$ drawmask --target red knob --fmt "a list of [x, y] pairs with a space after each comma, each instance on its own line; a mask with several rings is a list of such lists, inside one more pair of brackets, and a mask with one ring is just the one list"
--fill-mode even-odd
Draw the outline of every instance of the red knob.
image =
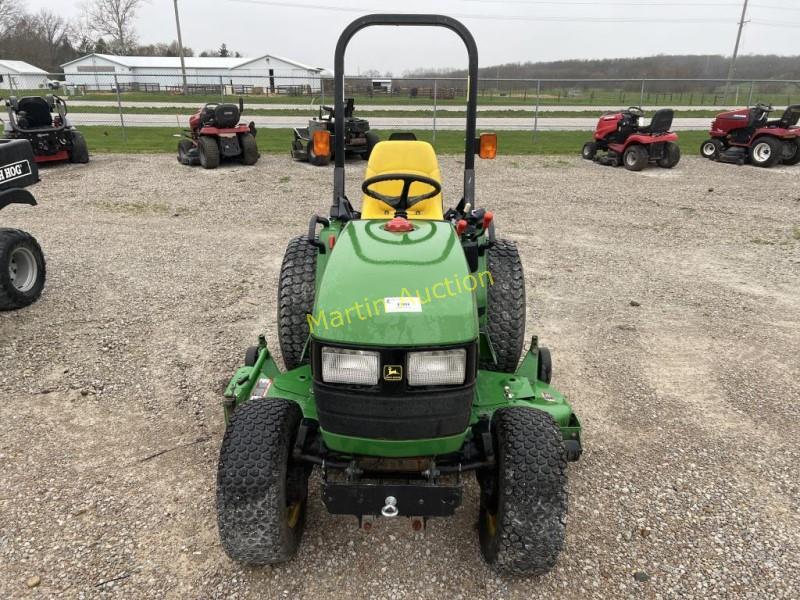
[[456, 231], [458, 236], [462, 235], [466, 229], [468, 225], [467, 221], [463, 219], [462, 219], [457, 222], [456, 227]]

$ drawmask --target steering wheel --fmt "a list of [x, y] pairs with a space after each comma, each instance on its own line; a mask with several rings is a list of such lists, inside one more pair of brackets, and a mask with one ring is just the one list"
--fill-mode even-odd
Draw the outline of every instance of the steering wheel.
[[627, 112], [636, 117], [642, 117], [644, 116], [644, 112], [640, 107], [632, 106], [628, 108]]
[[757, 103], [754, 108], [759, 111], [763, 112], [768, 113], [774, 110], [772, 105], [770, 104]]
[[[374, 176], [364, 180], [361, 187], [364, 194], [374, 199], [380, 200], [395, 209], [397, 213], [405, 212], [409, 208], [422, 201], [437, 196], [441, 191], [441, 184], [434, 179], [425, 176], [407, 173], [387, 173]], [[374, 185], [385, 181], [403, 181], [402, 191], [399, 196], [384, 195], [370, 188]], [[428, 192], [414, 196], [409, 196], [410, 187], [414, 183], [422, 183], [433, 188]]]

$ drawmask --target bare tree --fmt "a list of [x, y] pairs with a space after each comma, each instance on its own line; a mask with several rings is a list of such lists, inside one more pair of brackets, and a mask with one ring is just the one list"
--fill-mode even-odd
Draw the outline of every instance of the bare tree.
[[91, 30], [101, 36], [111, 36], [113, 49], [122, 54], [132, 51], [135, 47], [136, 36], [134, 28], [134, 23], [137, 11], [146, 0], [89, 0], [84, 8], [87, 23]]
[[46, 48], [48, 61], [48, 69], [53, 70], [59, 63], [64, 47], [71, 45], [71, 41], [72, 27], [69, 21], [58, 15], [46, 9], [41, 9], [35, 17], [36, 25], [40, 32], [40, 36]]
[[0, 36], [4, 36], [9, 29], [13, 27], [21, 16], [21, 12], [19, 8], [19, 3], [14, 0], [0, 0]]

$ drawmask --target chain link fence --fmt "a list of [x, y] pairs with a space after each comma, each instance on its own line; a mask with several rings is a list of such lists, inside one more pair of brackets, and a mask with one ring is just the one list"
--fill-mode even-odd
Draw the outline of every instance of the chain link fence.
[[[0, 91], [5, 97], [56, 93], [69, 101], [70, 120], [74, 125], [119, 127], [124, 137], [126, 127], [160, 127], [182, 129], [188, 126], [188, 117], [207, 102], [237, 102], [241, 97], [245, 105], [244, 120], [255, 122], [258, 127], [280, 129], [304, 126], [308, 119], [322, 114], [319, 106], [333, 104], [333, 79], [314, 73], [300, 75], [240, 74], [189, 74], [184, 78], [179, 70], [159, 72], [127, 73], [83, 71], [34, 77], [0, 73]], [[600, 112], [634, 105], [649, 109], [668, 107], [677, 109], [676, 128], [706, 128], [714, 111], [761, 102], [773, 104], [777, 108], [800, 103], [800, 80], [754, 80], [738, 81], [686, 79], [578, 79], [570, 80], [493, 78], [485, 75], [478, 83], [479, 127], [485, 129], [530, 131], [534, 137], [538, 130], [591, 130]], [[372, 129], [419, 129], [436, 130], [463, 130], [467, 84], [466, 78], [370, 77], [346, 77], [345, 96], [355, 98], [356, 115], [369, 119]]]

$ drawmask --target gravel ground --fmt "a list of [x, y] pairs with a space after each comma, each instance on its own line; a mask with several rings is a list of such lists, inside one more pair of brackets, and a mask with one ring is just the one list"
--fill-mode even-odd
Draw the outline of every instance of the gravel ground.
[[[637, 174], [571, 159], [506, 157], [478, 164], [478, 198], [495, 211], [499, 233], [519, 242], [526, 270], [529, 304], [527, 327], [554, 351], [554, 384], [568, 393], [584, 423], [585, 455], [569, 468], [570, 510], [566, 548], [553, 572], [539, 579], [501, 579], [488, 570], [479, 557], [476, 529], [477, 486], [469, 480], [464, 504], [453, 519], [432, 521], [425, 533], [414, 533], [404, 520], [380, 522], [369, 535], [356, 529], [354, 519], [326, 514], [314, 484], [307, 531], [296, 560], [277, 568], [245, 569], [227, 559], [217, 539], [214, 506], [215, 465], [223, 430], [220, 393], [248, 346], [262, 330], [278, 351], [274, 321], [278, 269], [287, 239], [305, 230], [310, 213], [328, 210], [332, 171], [291, 162], [288, 157], [264, 157], [255, 168], [229, 167], [211, 171], [182, 167], [170, 156], [98, 156], [89, 166], [51, 166], [34, 189], [40, 207], [10, 207], [0, 213], [3, 225], [23, 227], [38, 236], [48, 258], [48, 282], [42, 300], [27, 310], [0, 314], [0, 420], [0, 597], [347, 598], [792, 598], [800, 597], [800, 452], [793, 433], [798, 431], [800, 328], [800, 168], [755, 169], [686, 158], [675, 171], [651, 170]], [[447, 199], [457, 200], [460, 160], [442, 158]], [[349, 172], [353, 197], [364, 166], [356, 160]]]

